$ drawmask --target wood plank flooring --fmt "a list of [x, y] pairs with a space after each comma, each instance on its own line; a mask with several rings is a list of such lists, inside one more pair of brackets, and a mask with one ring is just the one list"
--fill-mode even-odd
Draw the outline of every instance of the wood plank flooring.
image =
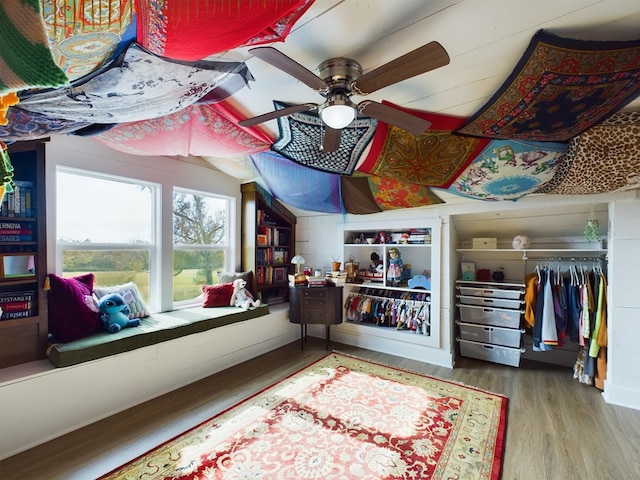
[[[579, 384], [574, 380], [570, 369], [524, 360], [519, 369], [461, 357], [453, 370], [350, 346], [332, 343], [332, 349], [477, 387], [510, 397], [503, 476], [504, 480], [623, 480], [640, 478], [640, 411], [607, 405], [597, 389]], [[41, 480], [88, 480], [99, 476], [171, 438], [325, 355], [324, 340], [310, 338], [303, 351], [296, 342], [64, 436], [0, 462], [0, 479]]]

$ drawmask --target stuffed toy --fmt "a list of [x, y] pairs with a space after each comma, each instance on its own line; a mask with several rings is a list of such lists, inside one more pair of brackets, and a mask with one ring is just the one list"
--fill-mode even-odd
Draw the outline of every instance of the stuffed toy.
[[125, 328], [134, 327], [140, 325], [140, 319], [129, 319], [129, 315], [130, 311], [127, 305], [127, 301], [131, 302], [132, 294], [128, 291], [124, 296], [131, 296], [128, 300], [120, 294], [114, 293], [108, 294], [97, 300], [93, 297], [87, 297], [87, 304], [95, 311], [99, 311], [104, 330], [110, 333], [115, 333]]
[[246, 284], [247, 282], [243, 279], [239, 278], [233, 281], [234, 290], [230, 300], [230, 306], [234, 306], [247, 309], [251, 307], [257, 307], [261, 304], [260, 300], [254, 300], [253, 296], [246, 288]]

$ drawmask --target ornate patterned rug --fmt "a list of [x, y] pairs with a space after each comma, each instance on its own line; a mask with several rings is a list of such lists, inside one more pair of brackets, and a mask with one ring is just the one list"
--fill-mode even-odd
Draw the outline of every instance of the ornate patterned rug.
[[562, 143], [544, 142], [527, 142], [512, 140], [493, 140], [488, 145], [451, 186], [449, 192], [468, 198], [490, 201], [507, 200], [516, 200], [528, 194], [536, 192], [553, 179], [558, 166], [563, 163], [567, 149], [567, 145]]
[[106, 475], [102, 479], [275, 479], [444, 479], [455, 478], [497, 480], [500, 476], [505, 436], [508, 398], [492, 393], [334, 352], [296, 373]]
[[181, 110], [162, 117], [127, 123], [117, 125], [108, 131], [94, 137], [94, 139], [116, 150], [136, 155], [179, 155], [184, 156], [197, 155], [225, 158], [256, 153], [270, 148], [271, 139], [257, 128], [244, 128], [237, 125], [238, 113], [231, 103], [223, 101], [211, 104], [193, 104]]
[[523, 56], [506, 81], [493, 96], [457, 133], [491, 138], [545, 141], [566, 141], [593, 126], [637, 97], [640, 90], [640, 40], [628, 41], [592, 41], [563, 38], [541, 30], [536, 33]]
[[[314, 112], [302, 112], [278, 118], [279, 138], [272, 146], [273, 150], [301, 165], [331, 173], [348, 175], [352, 174], [361, 156], [372, 139], [378, 122], [374, 119], [367, 117], [359, 117], [341, 131], [340, 147], [335, 151], [328, 153], [323, 152], [321, 148], [324, 131], [324, 126], [318, 114]], [[274, 101], [275, 109], [280, 109], [290, 105], [284, 102]]]
[[383, 101], [382, 103], [431, 121], [432, 125], [425, 133], [417, 136], [397, 127], [379, 121], [373, 140], [371, 148], [364, 162], [356, 168], [360, 171], [405, 182], [435, 187], [448, 188], [451, 184], [488, 143], [490, 139], [482, 139], [452, 134], [452, 131], [462, 126], [467, 119], [462, 117], [411, 110]]

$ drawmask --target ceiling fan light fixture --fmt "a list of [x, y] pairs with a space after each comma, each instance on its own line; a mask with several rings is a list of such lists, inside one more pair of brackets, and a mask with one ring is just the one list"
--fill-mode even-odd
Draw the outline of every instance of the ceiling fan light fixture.
[[319, 113], [322, 120], [328, 127], [335, 129], [342, 129], [349, 125], [355, 118], [356, 114], [356, 109], [354, 104], [344, 95], [339, 94], [333, 96], [322, 105]]

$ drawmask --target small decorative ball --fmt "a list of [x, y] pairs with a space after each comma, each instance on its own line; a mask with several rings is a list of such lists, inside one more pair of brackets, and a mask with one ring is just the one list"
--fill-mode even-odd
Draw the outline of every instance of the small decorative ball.
[[517, 250], [521, 250], [529, 248], [530, 244], [530, 238], [525, 235], [519, 235], [515, 236], [512, 242], [512, 247]]

